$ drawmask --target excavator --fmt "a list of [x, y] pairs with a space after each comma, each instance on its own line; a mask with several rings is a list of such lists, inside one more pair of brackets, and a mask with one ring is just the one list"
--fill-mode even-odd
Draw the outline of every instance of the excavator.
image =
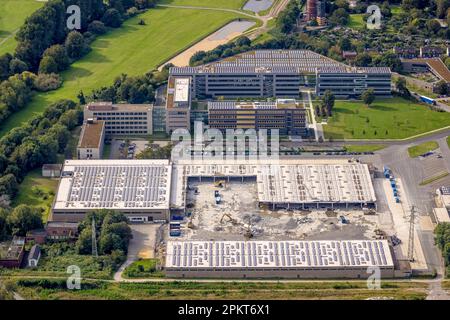
[[220, 188], [218, 187], [222, 188], [226, 187], [226, 180], [218, 180], [214, 182], [214, 186]]
[[[253, 234], [251, 228], [251, 217], [249, 217], [247, 227], [245, 224], [241, 224], [246, 230], [244, 234], [244, 237], [248, 239], [253, 238]], [[233, 225], [237, 225], [239, 224], [236, 219], [233, 219], [230, 214], [226, 213], [222, 215], [220, 222], [221, 224], [224, 223], [225, 218], [229, 219], [228, 220], [229, 223], [230, 221]]]

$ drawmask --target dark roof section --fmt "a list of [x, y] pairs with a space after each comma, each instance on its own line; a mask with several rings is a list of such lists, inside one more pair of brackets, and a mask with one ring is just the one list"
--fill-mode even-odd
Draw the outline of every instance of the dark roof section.
[[41, 252], [41, 250], [39, 246], [38, 245], [34, 245], [31, 249], [29, 254], [28, 257], [29, 261], [30, 259], [34, 259], [37, 260], [38, 259]]

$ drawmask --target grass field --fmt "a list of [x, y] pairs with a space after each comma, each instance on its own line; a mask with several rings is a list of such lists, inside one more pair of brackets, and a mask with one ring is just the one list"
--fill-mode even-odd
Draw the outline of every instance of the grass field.
[[39, 2], [35, 0], [0, 0], [0, 56], [8, 52], [13, 53], [16, 46], [16, 42], [14, 38], [15, 33], [20, 27], [22, 25], [26, 18], [43, 5], [43, 2]]
[[363, 19], [364, 18], [364, 14], [350, 14], [349, 17], [349, 21], [347, 25], [350, 28], [360, 30], [364, 29], [366, 23], [365, 22]]
[[170, 5], [187, 6], [197, 6], [201, 7], [220, 8], [237, 9], [241, 9], [248, 0], [159, 0], [158, 4]]
[[408, 148], [408, 150], [409, 156], [413, 158], [418, 157], [423, 154], [427, 152], [432, 151], [438, 148], [439, 148], [439, 144], [435, 141], [430, 141]]
[[333, 115], [328, 121], [324, 128], [326, 138], [341, 139], [401, 139], [444, 127], [450, 126], [450, 113], [432, 111], [426, 106], [396, 97], [388, 99], [380, 99], [375, 101], [369, 108], [359, 101], [337, 101], [333, 110]]
[[385, 148], [386, 146], [387, 145], [375, 144], [373, 145], [348, 145], [344, 146], [348, 153], [349, 152], [374, 152]]
[[125, 269], [123, 274], [125, 278], [145, 278], [164, 277], [164, 273], [156, 269], [157, 267], [158, 259], [145, 259], [139, 260], [134, 262], [129, 266]]
[[41, 169], [37, 169], [27, 174], [23, 182], [20, 184], [18, 196], [16, 196], [12, 204], [14, 206], [21, 204], [25, 204], [40, 207], [45, 210], [44, 221], [45, 222], [50, 212], [51, 207], [58, 184], [58, 179], [43, 178], [41, 175]]
[[[92, 43], [92, 50], [87, 56], [76, 62], [63, 74], [64, 84], [59, 90], [35, 95], [31, 103], [22, 110], [13, 114], [0, 128], [0, 137], [13, 128], [28, 120], [34, 115], [43, 111], [50, 103], [64, 98], [75, 99], [81, 89], [87, 95], [93, 89], [112, 84], [114, 79], [121, 74], [140, 75], [155, 68], [159, 65], [178, 53], [239, 16], [233, 13], [214, 11], [167, 8], [154, 8], [143, 14], [126, 21], [123, 26], [99, 38]], [[141, 18], [148, 23], [144, 26], [137, 25]]]
[[416, 300], [425, 298], [428, 284], [415, 282], [383, 282], [380, 290], [369, 290], [365, 281], [307, 282], [285, 283], [232, 282], [215, 282], [211, 283], [189, 282], [164, 282], [142, 283], [114, 283], [96, 282], [85, 280], [82, 285], [87, 285], [87, 289], [78, 290], [56, 289], [47, 289], [39, 286], [31, 287], [16, 286], [15, 290], [27, 299], [78, 299], [82, 300], [95, 299], [132, 300], [165, 299], [186, 300], [199, 299], [203, 300], [212, 299], [224, 299], [237, 300], [250, 298], [255, 300], [264, 299], [366, 299], [370, 297], [388, 297], [392, 299], [403, 299]]

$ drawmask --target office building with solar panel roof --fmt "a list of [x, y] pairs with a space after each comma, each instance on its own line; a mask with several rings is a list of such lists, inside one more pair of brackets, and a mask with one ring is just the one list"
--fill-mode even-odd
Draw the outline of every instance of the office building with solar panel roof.
[[227, 98], [240, 98], [288, 97], [295, 98], [300, 96], [302, 90], [310, 90], [320, 97], [327, 90], [331, 90], [337, 97], [354, 98], [359, 97], [363, 91], [372, 87], [377, 96], [391, 96], [391, 69], [381, 67], [369, 68], [351, 67], [311, 51], [307, 50], [258, 50], [244, 53], [205, 65], [193, 67], [171, 67], [169, 79], [184, 78], [189, 77], [191, 81], [191, 93], [193, 98], [198, 99], [223, 97]]

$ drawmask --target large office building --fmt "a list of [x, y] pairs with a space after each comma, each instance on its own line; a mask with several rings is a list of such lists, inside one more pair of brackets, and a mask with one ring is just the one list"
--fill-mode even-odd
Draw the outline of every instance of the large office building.
[[258, 50], [241, 54], [208, 64], [195, 67], [171, 67], [170, 72], [169, 82], [179, 78], [190, 79], [190, 91], [193, 98], [242, 97], [275, 97], [279, 98], [292, 97], [299, 97], [304, 90], [310, 90], [320, 97], [327, 89], [332, 91], [337, 97], [359, 97], [364, 90], [373, 88], [377, 96], [389, 96], [391, 92], [391, 74], [390, 69], [381, 67], [369, 68], [351, 67], [311, 51], [305, 50]]
[[391, 73], [389, 68], [385, 67], [358, 67], [339, 66], [335, 67], [320, 67], [316, 69], [316, 77], [317, 81], [316, 90], [316, 94], [321, 96], [328, 90], [332, 91], [337, 96], [341, 97], [345, 96], [352, 97], [359, 97], [363, 92], [369, 88], [374, 90], [375, 95], [380, 96], [389, 96], [391, 93]]
[[168, 241], [165, 268], [166, 274], [170, 277], [187, 278], [191, 277], [214, 278], [368, 278], [368, 270], [379, 269], [382, 278], [394, 278], [394, 261], [387, 240], [349, 240], [347, 241]]
[[219, 101], [208, 103], [208, 119], [209, 127], [223, 131], [230, 129], [253, 129], [257, 130], [262, 129], [272, 130], [277, 129], [281, 135], [290, 135], [307, 136], [307, 130], [306, 111], [304, 107], [292, 99], [279, 99], [274, 102], [251, 102]]
[[86, 105], [84, 109], [84, 120], [91, 119], [101, 120], [105, 122], [105, 132], [107, 136], [113, 136], [136, 135], [134, 136], [151, 135], [153, 132], [153, 105], [149, 104], [114, 104], [110, 102], [93, 102]]
[[115, 210], [125, 213], [131, 222], [148, 222], [156, 220], [169, 220], [170, 183], [171, 179], [171, 166], [167, 160], [66, 160], [62, 172], [57, 194], [53, 205], [52, 216], [52, 221], [78, 222], [82, 220], [87, 212], [97, 209], [108, 209]]

